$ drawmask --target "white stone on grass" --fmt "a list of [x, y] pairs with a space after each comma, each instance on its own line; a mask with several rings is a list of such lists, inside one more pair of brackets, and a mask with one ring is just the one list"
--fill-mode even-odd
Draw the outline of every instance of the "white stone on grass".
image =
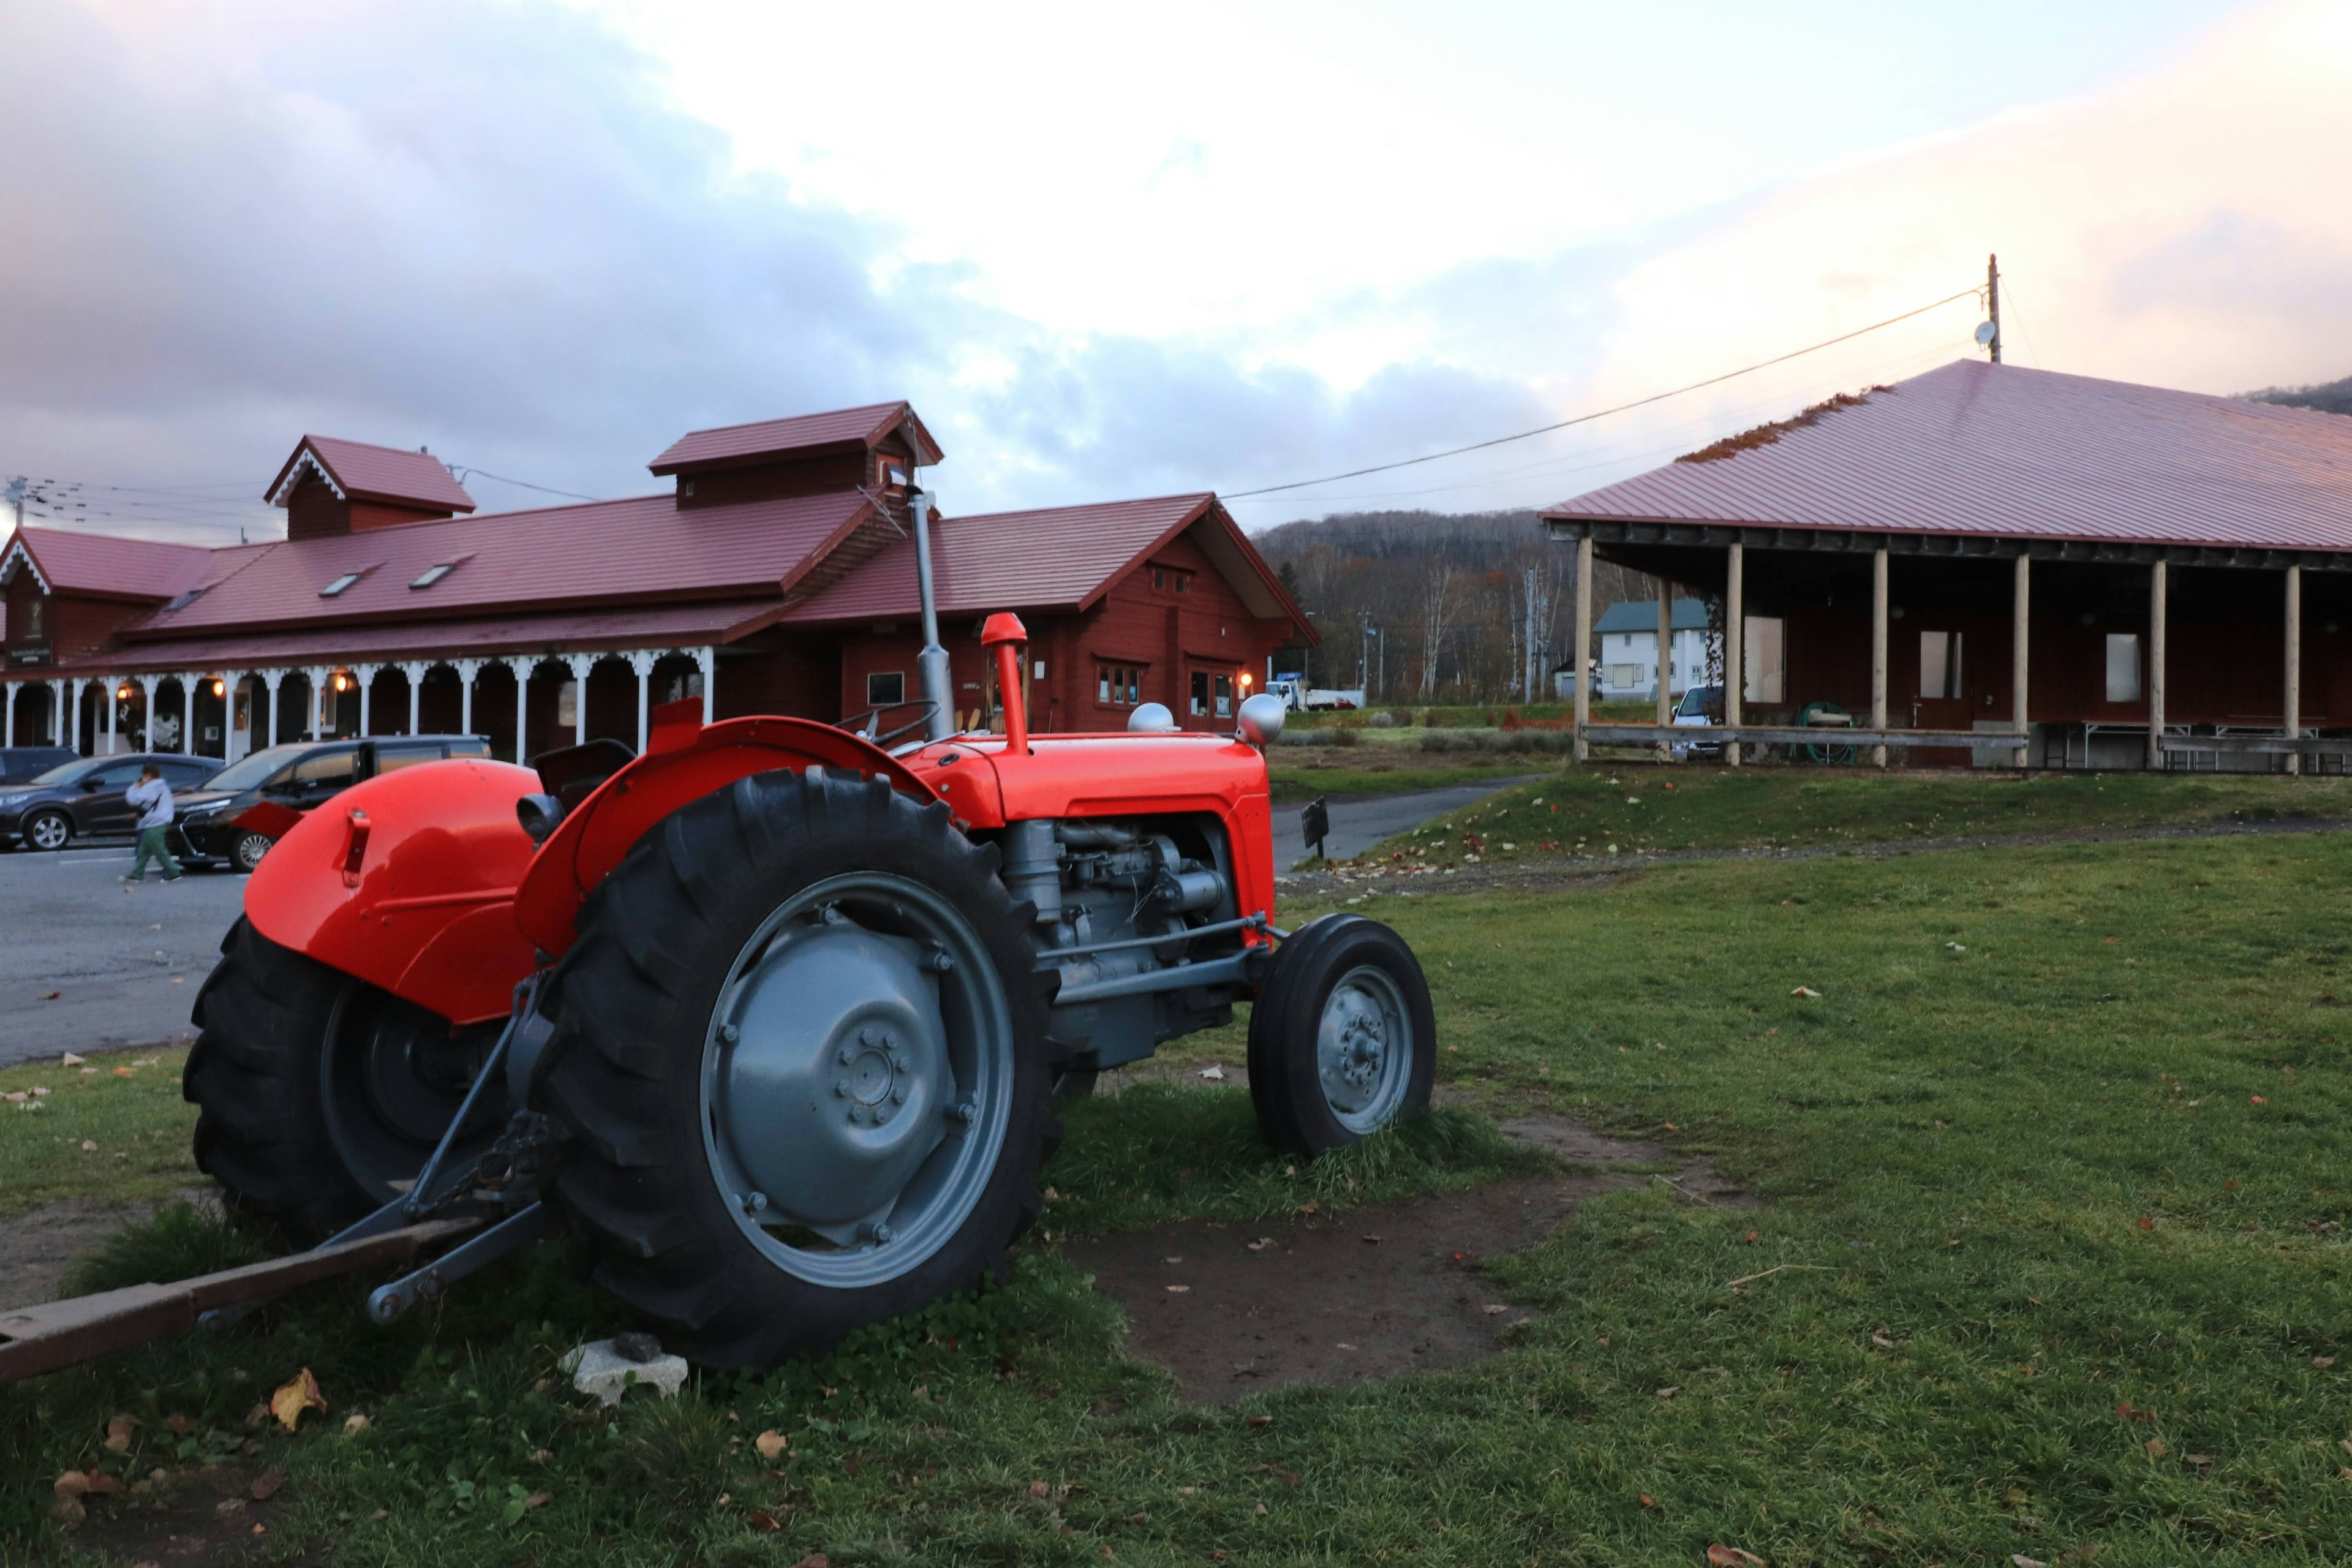
[[688, 1363], [677, 1354], [663, 1353], [643, 1362], [631, 1361], [620, 1353], [612, 1339], [583, 1343], [566, 1353], [561, 1364], [563, 1371], [571, 1375], [575, 1391], [596, 1397], [606, 1406], [617, 1405], [631, 1385], [654, 1388], [664, 1397], [674, 1396], [688, 1373]]

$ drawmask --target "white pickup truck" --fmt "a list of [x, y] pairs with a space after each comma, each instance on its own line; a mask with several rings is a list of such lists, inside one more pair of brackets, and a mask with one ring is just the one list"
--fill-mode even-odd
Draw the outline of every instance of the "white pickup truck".
[[1300, 677], [1277, 675], [1269, 682], [1268, 690], [1280, 698], [1289, 710], [1320, 710], [1361, 709], [1366, 706], [1367, 697], [1364, 689], [1324, 689], [1307, 687]]

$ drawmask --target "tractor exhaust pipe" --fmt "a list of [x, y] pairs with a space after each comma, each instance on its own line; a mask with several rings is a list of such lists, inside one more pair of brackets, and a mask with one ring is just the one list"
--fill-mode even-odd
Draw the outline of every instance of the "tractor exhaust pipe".
[[925, 719], [926, 740], [932, 742], [948, 739], [956, 731], [949, 656], [940, 645], [934, 578], [929, 531], [930, 499], [920, 488], [908, 489], [909, 518], [915, 542], [923, 646], [917, 659], [919, 689], [929, 707]]

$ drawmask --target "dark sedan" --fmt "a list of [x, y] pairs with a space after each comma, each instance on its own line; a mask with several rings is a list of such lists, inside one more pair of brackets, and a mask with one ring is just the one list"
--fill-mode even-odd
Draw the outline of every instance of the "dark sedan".
[[125, 794], [152, 763], [175, 794], [198, 788], [214, 778], [222, 766], [217, 760], [173, 753], [136, 753], [72, 761], [55, 766], [22, 784], [0, 785], [0, 842], [44, 851], [60, 850], [77, 837], [131, 834], [139, 813], [126, 803]]
[[50, 769], [78, 760], [78, 754], [72, 748], [51, 746], [0, 747], [0, 785], [26, 784]]
[[356, 784], [383, 773], [444, 758], [488, 758], [488, 742], [479, 736], [423, 735], [285, 743], [255, 752], [221, 771], [207, 786], [177, 802], [175, 847], [198, 862], [220, 862], [250, 873], [275, 841], [275, 834], [238, 821], [256, 806], [266, 804], [306, 813]]

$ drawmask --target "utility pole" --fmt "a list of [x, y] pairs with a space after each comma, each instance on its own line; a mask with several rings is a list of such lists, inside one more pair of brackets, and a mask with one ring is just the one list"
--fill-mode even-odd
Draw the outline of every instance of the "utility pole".
[[1524, 570], [1525, 618], [1524, 657], [1522, 677], [1522, 700], [1529, 704], [1536, 700], [1536, 681], [1537, 570], [1530, 567]]
[[1989, 344], [1990, 363], [2002, 363], [2002, 349], [2000, 327], [2000, 303], [1997, 254], [1989, 255], [1987, 293], [1990, 322], [1992, 328], [1992, 334]]

